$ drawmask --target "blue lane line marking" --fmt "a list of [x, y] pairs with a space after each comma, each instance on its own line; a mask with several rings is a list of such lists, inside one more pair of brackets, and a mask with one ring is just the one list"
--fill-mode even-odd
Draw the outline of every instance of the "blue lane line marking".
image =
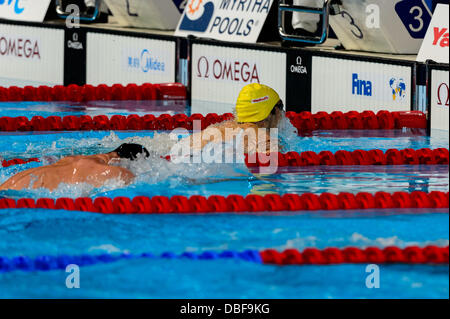
[[86, 254], [77, 256], [67, 256], [69, 255], [53, 256], [45, 255], [32, 258], [24, 256], [20, 256], [11, 258], [7, 257], [0, 257], [0, 273], [10, 272], [19, 270], [29, 272], [38, 271], [64, 270], [69, 265], [74, 264], [81, 267], [99, 264], [107, 264], [122, 260], [139, 259], [178, 259], [201, 260], [208, 260], [231, 259], [247, 261], [247, 262], [262, 263], [259, 251], [253, 250], [247, 250], [242, 252], [232, 251], [223, 251], [221, 252], [207, 251], [200, 253], [195, 253], [187, 252], [180, 254], [169, 252], [162, 253], [161, 255], [155, 255], [151, 253], [133, 254], [124, 253], [122, 254], [113, 254], [91, 255]]

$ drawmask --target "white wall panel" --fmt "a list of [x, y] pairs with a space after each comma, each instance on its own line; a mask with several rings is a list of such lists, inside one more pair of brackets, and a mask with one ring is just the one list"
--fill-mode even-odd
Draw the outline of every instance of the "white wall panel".
[[42, 28], [23, 26], [4, 24], [0, 24], [0, 86], [8, 87], [14, 85], [19, 86], [34, 85], [32, 86], [47, 85], [62, 85], [64, 80], [64, 31], [50, 28]]
[[431, 129], [436, 129], [449, 131], [449, 71], [432, 70], [431, 91]]
[[176, 45], [174, 41], [169, 41], [114, 35], [90, 32], [87, 35], [87, 83], [94, 85], [103, 84], [112, 85], [117, 83], [126, 85], [132, 83], [138, 84], [149, 83], [160, 83], [175, 82], [175, 71]]
[[[217, 113], [233, 112], [236, 101], [240, 91], [245, 85], [252, 83], [258, 83], [268, 85], [277, 91], [281, 98], [285, 101], [286, 93], [286, 54], [278, 52], [264, 51], [198, 44], [194, 44], [192, 55], [192, 113], [207, 113], [213, 111]], [[211, 102], [211, 106], [208, 106], [208, 102]]]
[[[338, 111], [361, 111], [368, 110], [377, 111], [381, 110], [398, 111], [402, 111], [411, 110], [411, 67], [361, 61], [323, 57], [313, 57], [312, 94], [312, 112], [327, 111], [327, 112]], [[367, 89], [361, 91], [355, 88], [355, 74], [357, 79], [356, 84], [357, 88]]]

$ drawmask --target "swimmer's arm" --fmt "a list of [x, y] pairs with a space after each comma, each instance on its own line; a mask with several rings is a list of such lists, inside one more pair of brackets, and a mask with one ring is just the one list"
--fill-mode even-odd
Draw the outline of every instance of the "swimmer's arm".
[[[196, 132], [189, 136], [182, 139], [180, 142], [189, 143], [190, 147], [197, 150], [203, 149], [207, 145], [211, 142], [214, 141], [215, 135], [213, 132], [208, 132], [211, 130], [218, 130], [220, 134], [223, 141], [225, 134], [225, 129], [230, 126], [229, 122], [224, 124], [218, 124], [212, 125], [200, 132]], [[208, 136], [209, 138], [204, 137]]]
[[132, 183], [136, 177], [132, 172], [127, 169], [123, 168], [121, 168], [121, 172], [120, 177], [127, 185]]
[[127, 184], [127, 185], [132, 183], [136, 177], [132, 172], [125, 168], [113, 166], [109, 166], [109, 175], [108, 173], [106, 177], [105, 175], [105, 179], [103, 182], [109, 179], [116, 178], [118, 178]]
[[8, 181], [7, 181], [1, 185], [0, 186], [0, 191], [4, 190], [8, 190], [9, 189], [8, 186]]
[[10, 178], [0, 186], [0, 190], [18, 190], [26, 188], [29, 186], [31, 180], [31, 176], [35, 174], [35, 175], [39, 175], [41, 168], [33, 168], [21, 172], [15, 175]]

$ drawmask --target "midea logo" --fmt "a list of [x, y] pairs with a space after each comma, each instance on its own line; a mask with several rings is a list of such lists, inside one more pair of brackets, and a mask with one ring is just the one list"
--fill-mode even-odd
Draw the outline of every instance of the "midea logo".
[[21, 14], [24, 10], [24, 8], [19, 6], [19, 3], [21, 3], [21, 0], [4, 0], [0, 0], [0, 5], [6, 4], [7, 5], [11, 5], [13, 2], [14, 1], [14, 12], [17, 14]]
[[140, 69], [142, 72], [147, 73], [151, 71], [160, 72], [165, 72], [165, 63], [160, 61], [157, 57], [152, 56], [148, 49], [144, 49], [141, 53], [139, 57], [137, 56], [128, 56], [128, 67], [135, 69]]

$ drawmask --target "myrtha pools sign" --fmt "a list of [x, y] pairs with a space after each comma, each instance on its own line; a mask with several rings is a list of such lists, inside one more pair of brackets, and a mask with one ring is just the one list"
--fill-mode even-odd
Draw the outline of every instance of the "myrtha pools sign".
[[176, 36], [181, 36], [194, 35], [199, 37], [212, 38], [219, 40], [227, 41], [253, 43], [257, 41], [274, 0], [188, 0], [184, 13], [181, 18], [176, 32]]

